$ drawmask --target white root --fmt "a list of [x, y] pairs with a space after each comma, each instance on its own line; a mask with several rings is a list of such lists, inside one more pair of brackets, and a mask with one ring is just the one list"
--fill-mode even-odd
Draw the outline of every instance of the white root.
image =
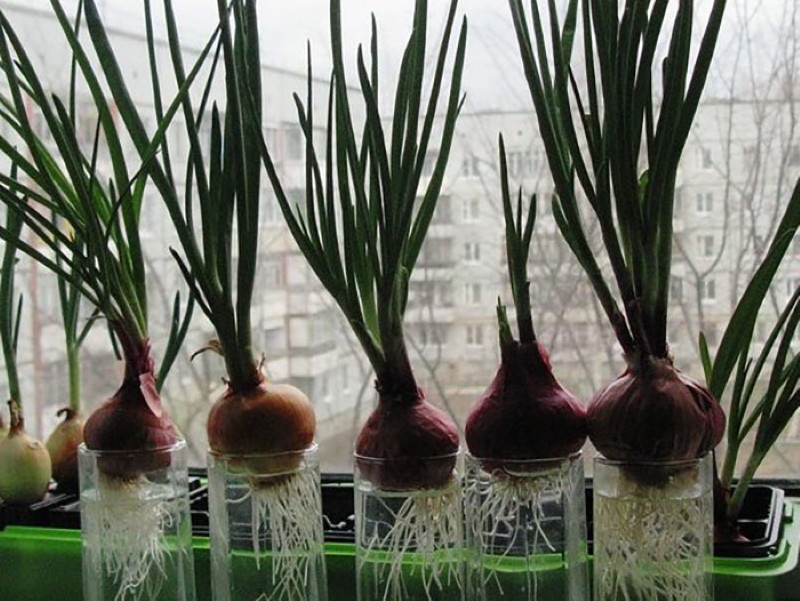
[[411, 492], [398, 509], [390, 501], [398, 493], [383, 493], [373, 490], [372, 495], [378, 502], [390, 525], [385, 531], [380, 528], [381, 524], [376, 524], [367, 535], [359, 563], [359, 579], [364, 577], [363, 570], [370, 570], [373, 590], [384, 590], [381, 599], [385, 601], [402, 601], [410, 598], [410, 580], [420, 581], [427, 601], [440, 597], [442, 590], [460, 590], [462, 586], [461, 562], [462, 556], [462, 515], [460, 485], [454, 477], [444, 488]]
[[[702, 601], [708, 597], [708, 582], [705, 576], [711, 554], [711, 494], [700, 495], [690, 494], [684, 499], [661, 488], [627, 482], [616, 498], [595, 494], [595, 540], [603, 543], [595, 546], [595, 588], [598, 599], [649, 601]], [[681, 486], [680, 480], [673, 486]]]
[[173, 528], [176, 514], [184, 510], [185, 499], [160, 493], [159, 486], [145, 481], [123, 482], [111, 479], [102, 479], [99, 484], [99, 494], [97, 499], [84, 499], [84, 519], [90, 523], [90, 534], [86, 543], [93, 552], [96, 562], [96, 567], [113, 585], [115, 592], [115, 601], [135, 601], [154, 598], [159, 595], [166, 581], [168, 554], [165, 531]]
[[511, 556], [524, 558], [526, 566], [527, 589], [531, 599], [537, 599], [538, 590], [538, 560], [542, 553], [553, 553], [557, 550], [542, 526], [546, 516], [545, 501], [560, 502], [561, 497], [568, 488], [567, 474], [559, 468], [527, 474], [510, 474], [499, 470], [490, 475], [479, 476], [469, 481], [466, 492], [468, 503], [467, 515], [473, 547], [479, 551], [472, 569], [477, 569], [480, 585], [485, 592], [493, 580], [498, 594], [504, 594], [497, 568], [502, 566], [506, 558]]
[[271, 584], [270, 594], [261, 596], [267, 601], [288, 601], [304, 598], [308, 589], [312, 567], [318, 562], [323, 550], [320, 491], [316, 475], [312, 470], [301, 470], [286, 477], [272, 478], [267, 484], [260, 480], [240, 502], [249, 498], [251, 505], [252, 541], [257, 570], [261, 569], [262, 558], [270, 558]]

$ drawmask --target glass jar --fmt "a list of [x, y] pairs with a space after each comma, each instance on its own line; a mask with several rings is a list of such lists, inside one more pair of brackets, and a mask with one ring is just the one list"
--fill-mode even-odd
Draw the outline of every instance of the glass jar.
[[619, 462], [597, 457], [594, 464], [594, 600], [600, 601], [621, 599], [667, 601], [697, 601], [713, 599], [712, 561], [713, 552], [713, 464], [710, 454], [697, 459], [672, 462]]
[[210, 452], [208, 456], [211, 563], [213, 598], [217, 601], [234, 601], [240, 599], [265, 599], [303, 601], [327, 601], [327, 588], [324, 550], [318, 448], [316, 444], [302, 451], [268, 454], [226, 455]]
[[[434, 457], [385, 460], [356, 455], [355, 476], [356, 567], [357, 597], [359, 601], [463, 601], [465, 590], [462, 498], [458, 467], [459, 453]], [[413, 484], [415, 480], [436, 484], [398, 489], [397, 483]]]
[[195, 600], [195, 589], [186, 448], [184, 440], [172, 446], [155, 450], [134, 452], [89, 450], [84, 443], [79, 448], [80, 495], [84, 600], [89, 601], [132, 601], [136, 600], [191, 601]]
[[532, 460], [494, 460], [477, 458], [468, 454], [466, 458], [465, 493], [466, 536], [468, 552], [468, 598], [472, 600], [489, 601], [503, 598], [529, 601], [558, 600], [581, 601], [589, 598], [588, 586], [585, 493], [582, 455], [577, 453], [570, 457]]

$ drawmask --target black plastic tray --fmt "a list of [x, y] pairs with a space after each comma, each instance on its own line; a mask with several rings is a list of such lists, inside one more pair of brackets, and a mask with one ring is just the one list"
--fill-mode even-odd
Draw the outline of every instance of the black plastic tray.
[[745, 543], [735, 543], [731, 542], [715, 543], [715, 555], [729, 557], [767, 557], [777, 553], [781, 531], [785, 492], [781, 488], [762, 485], [755, 485], [750, 487], [744, 500], [738, 523], [739, 533], [749, 540]]

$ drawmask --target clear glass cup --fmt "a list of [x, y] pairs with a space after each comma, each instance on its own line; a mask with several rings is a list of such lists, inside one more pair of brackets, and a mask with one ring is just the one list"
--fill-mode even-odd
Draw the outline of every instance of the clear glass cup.
[[83, 443], [79, 448], [80, 494], [84, 600], [89, 601], [194, 601], [195, 589], [186, 446], [183, 440], [170, 447], [149, 451], [131, 452], [90, 450]]
[[672, 462], [619, 462], [596, 457], [594, 465], [594, 600], [601, 601], [624, 599], [650, 601], [697, 601], [713, 599], [712, 561], [713, 557], [713, 466], [711, 454], [698, 459]]
[[[458, 462], [460, 453], [437, 457], [387, 460], [355, 455], [356, 588], [358, 601], [464, 601], [465, 588], [462, 496]], [[436, 485], [424, 487], [425, 482]]]
[[589, 598], [586, 525], [585, 491], [582, 455], [576, 452], [572, 457], [534, 460], [490, 460], [477, 458], [467, 453], [464, 491], [468, 556], [467, 568], [468, 599], [478, 601], [502, 599], [525, 601], [559, 600], [582, 601]]
[[215, 601], [237, 601], [241, 599], [287, 601], [327, 601], [327, 589], [324, 548], [318, 448], [316, 444], [304, 450], [284, 453], [252, 455], [225, 455], [209, 452], [208, 460], [212, 591]]

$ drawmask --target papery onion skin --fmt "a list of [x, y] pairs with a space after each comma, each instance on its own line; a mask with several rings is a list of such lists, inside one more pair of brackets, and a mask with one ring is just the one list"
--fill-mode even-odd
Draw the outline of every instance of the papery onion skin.
[[168, 413], [164, 410], [156, 385], [154, 373], [154, 363], [150, 355], [150, 345], [148, 340], [133, 342], [124, 330], [118, 329], [117, 334], [126, 351], [126, 372], [122, 385], [111, 398], [106, 401], [90, 415], [85, 424], [83, 433], [86, 446], [90, 450], [111, 453], [98, 458], [98, 469], [107, 476], [126, 481], [136, 480], [143, 473], [166, 468], [170, 465], [171, 459], [168, 450], [180, 440], [178, 432]]
[[78, 490], [79, 481], [78, 474], [78, 447], [83, 441], [83, 434], [84, 422], [81, 416], [70, 408], [65, 408], [58, 411], [59, 417], [63, 414], [65, 418], [54, 430], [48, 438], [45, 444], [51, 459], [53, 476], [59, 492], [74, 492]]
[[721, 441], [725, 426], [725, 417], [721, 407], [705, 386], [674, 368], [671, 360], [653, 358], [645, 370], [630, 367], [618, 378], [595, 395], [588, 408], [589, 438], [600, 453], [610, 460], [638, 462], [657, 461], [678, 461], [695, 459], [710, 451]]
[[383, 398], [364, 424], [357, 438], [355, 447], [356, 461], [363, 476], [379, 489], [387, 491], [408, 491], [440, 488], [451, 482], [459, 445], [458, 431], [452, 420], [445, 412], [426, 401], [423, 391], [419, 389], [413, 399], [404, 400]]
[[126, 380], [118, 391], [90, 415], [84, 426], [84, 441], [88, 449], [103, 452], [120, 452], [119, 455], [109, 454], [98, 459], [99, 470], [108, 476], [128, 481], [134, 480], [143, 473], [165, 468], [171, 464], [169, 452], [157, 452], [169, 448], [178, 442], [179, 436], [171, 419], [163, 410], [157, 414], [145, 400], [137, 381]]
[[21, 504], [30, 504], [41, 500], [46, 493], [52, 473], [50, 457], [42, 443], [26, 434], [23, 428], [16, 429], [12, 427], [7, 436], [0, 441], [0, 496], [6, 503]]
[[262, 378], [258, 385], [240, 393], [229, 387], [211, 408], [207, 423], [208, 440], [212, 452], [230, 456], [241, 455], [268, 455], [288, 453], [286, 457], [267, 458], [263, 461], [243, 458], [250, 470], [259, 474], [291, 470], [301, 462], [302, 454], [293, 452], [302, 451], [310, 447], [315, 437], [316, 421], [313, 405], [302, 391], [292, 385], [271, 383]]
[[[469, 451], [475, 458], [497, 460], [532, 460], [569, 457], [581, 449], [587, 437], [586, 411], [578, 399], [562, 387], [553, 375], [546, 351], [538, 342], [522, 344], [515, 341], [504, 344], [501, 364], [493, 380], [469, 415], [465, 426], [465, 436]], [[483, 467], [491, 470], [495, 465], [490, 462]]]

